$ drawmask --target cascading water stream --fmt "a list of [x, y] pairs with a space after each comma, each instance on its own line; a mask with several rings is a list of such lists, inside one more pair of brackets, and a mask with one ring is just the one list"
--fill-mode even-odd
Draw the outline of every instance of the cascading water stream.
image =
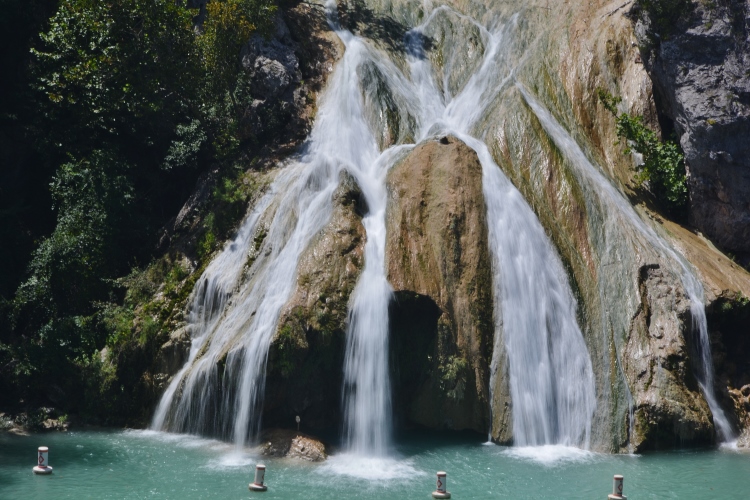
[[[513, 432], [515, 444], [522, 446], [552, 444], [588, 447], [591, 431], [591, 421], [596, 405], [592, 364], [576, 318], [576, 305], [561, 261], [531, 208], [494, 161], [485, 143], [471, 135], [472, 129], [486, 107], [485, 103], [499, 91], [510, 75], [500, 75], [501, 67], [496, 60], [501, 48], [502, 30], [494, 33], [477, 24], [487, 45], [482, 63], [457, 95], [451, 96], [446, 86], [440, 91], [434, 81], [431, 66], [418, 45], [409, 47], [408, 58], [412, 80], [417, 88], [414, 94], [420, 97], [420, 138], [441, 134], [454, 134], [478, 154], [483, 173], [483, 190], [487, 211], [490, 250], [493, 257], [493, 281], [497, 327], [496, 342], [492, 363], [493, 381], [500, 362], [497, 344], [503, 336], [506, 346], [511, 396], [513, 403]], [[408, 39], [415, 45], [422, 40], [421, 31], [439, 14], [460, 16], [445, 6], [430, 13], [422, 25], [412, 30]]]
[[735, 438], [734, 432], [722, 408], [718, 403], [714, 390], [714, 371], [708, 334], [707, 321], [703, 299], [703, 287], [684, 257], [676, 251], [648, 225], [641, 219], [627, 200], [588, 159], [580, 147], [545, 107], [539, 103], [523, 85], [515, 84], [518, 88], [545, 130], [587, 183], [600, 194], [600, 199], [608, 205], [607, 215], [616, 219], [609, 224], [616, 225], [622, 223], [635, 228], [653, 248], [658, 250], [670, 260], [678, 264], [682, 272], [682, 281], [691, 303], [692, 326], [697, 335], [700, 359], [697, 377], [707, 403], [712, 413], [720, 437], [729, 442]]
[[371, 153], [364, 155], [352, 154], [350, 169], [361, 189], [368, 207], [368, 213], [362, 220], [367, 237], [364, 254], [365, 266], [352, 295], [348, 323], [344, 369], [343, 401], [345, 416], [345, 435], [348, 451], [357, 455], [371, 457], [385, 456], [389, 449], [391, 430], [391, 394], [388, 367], [388, 335], [389, 331], [388, 308], [392, 295], [392, 289], [385, 276], [385, 214], [387, 199], [385, 176], [398, 148], [378, 154], [375, 136], [364, 121], [364, 112], [357, 72], [358, 67], [370, 58], [370, 52], [362, 40], [339, 27], [334, 16], [336, 3], [328, 2], [329, 22], [345, 45], [346, 51], [339, 70], [346, 81], [350, 99], [349, 104], [343, 111], [356, 116], [362, 121], [358, 143]]

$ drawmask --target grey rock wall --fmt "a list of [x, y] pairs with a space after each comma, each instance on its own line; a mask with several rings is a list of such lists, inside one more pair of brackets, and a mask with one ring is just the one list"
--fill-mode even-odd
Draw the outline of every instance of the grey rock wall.
[[690, 195], [690, 222], [718, 245], [734, 252], [750, 252], [750, 39], [750, 3], [745, 0], [724, 0], [712, 2], [693, 1], [679, 22], [667, 33], [661, 33], [646, 11], [635, 9], [636, 31], [654, 86], [656, 98], [662, 112], [673, 121], [676, 134], [685, 153]]

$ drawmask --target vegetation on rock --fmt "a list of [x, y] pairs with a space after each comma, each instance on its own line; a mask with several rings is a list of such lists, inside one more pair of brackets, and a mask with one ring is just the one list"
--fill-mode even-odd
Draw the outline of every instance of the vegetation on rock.
[[678, 144], [670, 140], [662, 141], [655, 132], [646, 126], [641, 116], [634, 116], [624, 112], [618, 114], [617, 105], [621, 102], [621, 98], [614, 97], [603, 89], [599, 89], [598, 95], [605, 108], [615, 116], [617, 135], [627, 141], [626, 154], [634, 152], [641, 154], [643, 158], [643, 162], [636, 166], [637, 173], [636, 180], [640, 184], [647, 182], [651, 191], [667, 210], [675, 214], [682, 214], [686, 208], [688, 197], [684, 159], [683, 155]]
[[644, 10], [651, 22], [651, 34], [653, 38], [667, 39], [673, 33], [677, 26], [679, 21], [683, 20], [692, 10], [692, 4], [691, 0], [637, 0], [636, 5]]

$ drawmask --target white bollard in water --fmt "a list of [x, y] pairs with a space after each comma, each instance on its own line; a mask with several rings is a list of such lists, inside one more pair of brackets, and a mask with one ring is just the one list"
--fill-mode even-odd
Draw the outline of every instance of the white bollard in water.
[[438, 499], [451, 499], [451, 494], [447, 490], [447, 485], [446, 472], [442, 471], [437, 472], [437, 489], [432, 493], [432, 497]]
[[627, 498], [623, 493], [623, 475], [614, 475], [613, 484], [613, 493], [608, 496], [608, 500], [626, 500]]
[[264, 483], [264, 479], [266, 466], [262, 464], [256, 465], [254, 482], [249, 484], [249, 489], [252, 491], [260, 491], [262, 492], [267, 490], [267, 486]]
[[53, 468], [49, 466], [48, 455], [48, 447], [43, 446], [38, 448], [38, 456], [37, 465], [33, 467], [33, 472], [36, 474], [51, 474], [53, 469]]

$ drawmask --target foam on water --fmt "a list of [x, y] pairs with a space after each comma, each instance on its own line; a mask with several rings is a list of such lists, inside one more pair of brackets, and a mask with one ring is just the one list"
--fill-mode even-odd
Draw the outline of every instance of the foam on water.
[[580, 448], [560, 445], [544, 445], [540, 446], [524, 446], [508, 448], [502, 452], [503, 455], [522, 460], [526, 460], [538, 463], [547, 466], [551, 466], [563, 463], [569, 463], [573, 462], [578, 463], [595, 460], [597, 454]]
[[319, 474], [332, 474], [370, 481], [395, 481], [413, 480], [428, 475], [423, 471], [418, 470], [414, 465], [413, 460], [384, 457], [368, 457], [351, 453], [345, 453], [329, 457], [325, 464], [320, 467]]
[[148, 429], [144, 430], [128, 429], [122, 432], [128, 436], [161, 442], [167, 444], [184, 448], [200, 448], [220, 450], [232, 450], [235, 449], [227, 443], [219, 440], [207, 438], [198, 435], [186, 434], [176, 434]]
[[258, 456], [250, 453], [238, 451], [235, 449], [228, 452], [222, 453], [219, 457], [211, 459], [204, 467], [215, 470], [239, 468], [248, 468], [252, 471], [260, 458]]

